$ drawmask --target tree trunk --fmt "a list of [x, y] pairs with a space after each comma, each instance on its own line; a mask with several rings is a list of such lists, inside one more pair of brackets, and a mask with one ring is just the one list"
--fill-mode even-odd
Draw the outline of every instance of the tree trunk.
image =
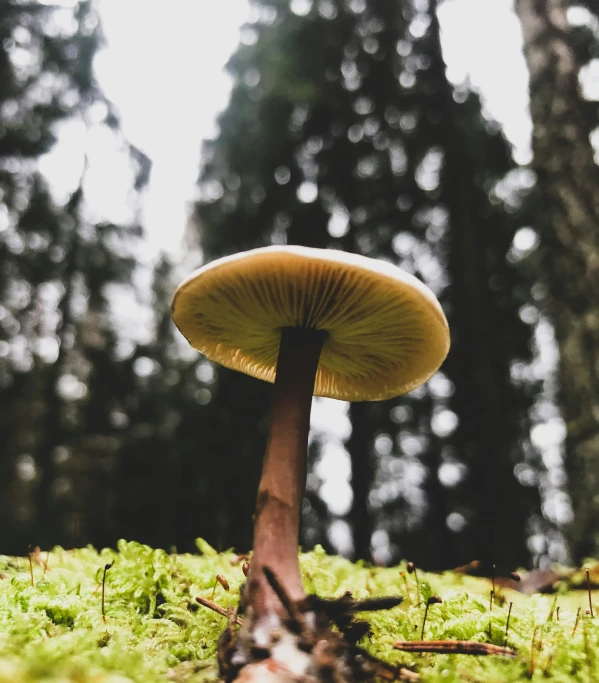
[[539, 200], [537, 222], [542, 252], [543, 275], [548, 287], [548, 308], [553, 320], [560, 357], [560, 402], [567, 429], [566, 446], [566, 463], [575, 518], [569, 532], [570, 548], [575, 561], [599, 552], [599, 167], [595, 164], [590, 140], [591, 124], [587, 118], [578, 80], [579, 68], [572, 46], [566, 15], [569, 0], [516, 0], [515, 8], [522, 25], [525, 55], [530, 74], [530, 106], [533, 125], [533, 150]]
[[[494, 563], [506, 571], [525, 564], [529, 555], [526, 545], [526, 525], [532, 510], [538, 509], [536, 491], [524, 489], [514, 475], [514, 453], [516, 441], [514, 422], [508, 418], [508, 370], [501, 352], [503, 331], [496, 317], [499, 306], [493, 306], [493, 299], [498, 296], [488, 285], [494, 271], [486, 263], [486, 252], [496, 244], [490, 239], [489, 231], [503, 227], [491, 215], [485, 220], [480, 210], [486, 203], [475, 183], [476, 169], [471, 143], [464, 131], [462, 115], [449, 82], [444, 75], [439, 93], [440, 102], [444, 113], [440, 126], [444, 127], [445, 152], [441, 201], [448, 208], [451, 227], [448, 258], [448, 269], [452, 280], [449, 303], [453, 310], [452, 325], [456, 335], [447, 362], [452, 376], [458, 378], [454, 403], [461, 421], [456, 432], [469, 471], [467, 480], [460, 490], [467, 492], [476, 517], [466, 530], [476, 554], [475, 558], [460, 556], [457, 547], [454, 556], [459, 564], [474, 559], [480, 560], [487, 571]], [[434, 1], [431, 11], [431, 31], [436, 34], [436, 42], [440, 47], [440, 29]], [[444, 74], [446, 67], [439, 47], [436, 67]]]
[[[73, 223], [67, 227], [62, 235], [62, 245], [66, 250], [60, 277], [65, 289], [58, 306], [60, 318], [56, 332], [59, 346], [58, 357], [49, 367], [43, 392], [45, 412], [36, 459], [36, 463], [40, 471], [37, 492], [37, 527], [39, 531], [38, 544], [43, 547], [50, 547], [58, 543], [69, 546], [77, 545], [72, 538], [68, 537], [65, 525], [65, 510], [58, 505], [54, 495], [54, 485], [56, 477], [56, 466], [53, 456], [56, 448], [60, 446], [65, 436], [65, 426], [64, 421], [65, 401], [61, 396], [57, 386], [65, 368], [68, 346], [66, 342], [73, 320], [71, 307], [74, 295], [74, 283], [77, 271], [79, 246], [78, 225], [80, 207], [83, 200], [83, 187], [82, 181], [70, 198], [65, 208], [65, 215], [72, 217]], [[75, 527], [73, 534], [77, 537], [78, 531]]]
[[368, 403], [350, 403], [350, 416], [352, 427], [352, 432], [347, 444], [347, 448], [351, 462], [351, 483], [353, 498], [352, 506], [348, 516], [352, 531], [354, 550], [354, 559], [371, 560], [371, 539], [373, 531], [373, 525], [372, 516], [369, 509], [368, 499], [374, 480], [374, 465], [372, 452], [373, 426], [368, 414]]

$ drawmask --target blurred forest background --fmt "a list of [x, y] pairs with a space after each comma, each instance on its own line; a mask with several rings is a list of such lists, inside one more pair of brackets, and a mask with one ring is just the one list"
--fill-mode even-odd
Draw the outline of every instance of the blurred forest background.
[[[214, 366], [187, 347], [170, 322], [170, 299], [179, 280], [204, 261], [266, 244], [296, 244], [345, 250], [392, 261], [421, 278], [439, 297], [449, 319], [453, 345], [444, 367], [426, 386], [393, 401], [352, 404], [339, 416], [336, 437], [315, 428], [310, 447], [311, 467], [303, 513], [303, 544], [385, 564], [407, 558], [426, 568], [452, 567], [477, 559], [500, 570], [599, 556], [599, 170], [592, 142], [599, 126], [599, 103], [584, 96], [579, 73], [599, 64], [599, 11], [594, 0], [516, 0], [515, 9], [522, 25], [530, 83], [534, 161], [518, 166], [505, 136], [468, 83], [456, 87], [447, 78], [435, 0], [253, 0], [254, 12], [227, 67], [234, 81], [230, 101], [218, 120], [218, 133], [204, 144], [196, 199], [186, 232], [184, 262], [147, 261], [139, 204], [151, 172], [151, 161], [125, 139], [117, 112], [98, 86], [92, 64], [102, 45], [102, 30], [93, 0], [63, 5], [31, 0], [2, 0], [0, 7], [0, 553], [25, 553], [28, 545], [113, 545], [121, 537], [188, 552], [199, 535], [218, 548], [249, 549], [271, 385]], [[66, 121], [79, 125], [77, 188], [67, 195], [54, 192], [43, 170], [43, 160], [56, 143], [57, 132]], [[109, 217], [92, 197], [93, 147], [113, 148], [125, 211]], [[334, 500], [330, 478], [350, 493]], [[570, 4], [584, 20], [568, 24]], [[327, 402], [316, 400], [314, 419]]]

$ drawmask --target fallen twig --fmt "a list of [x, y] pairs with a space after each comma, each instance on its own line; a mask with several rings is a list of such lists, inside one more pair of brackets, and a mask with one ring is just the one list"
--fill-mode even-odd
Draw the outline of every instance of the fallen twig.
[[420, 640], [418, 641], [399, 641], [394, 644], [394, 648], [402, 651], [415, 652], [433, 652], [443, 654], [494, 655], [498, 655], [512, 657], [516, 657], [516, 652], [512, 649], [491, 644], [473, 641], [453, 640]]
[[[230, 616], [228, 610], [203, 597], [199, 596], [195, 598], [198, 603], [227, 618]], [[236, 622], [239, 627], [243, 624], [243, 620], [236, 616]]]

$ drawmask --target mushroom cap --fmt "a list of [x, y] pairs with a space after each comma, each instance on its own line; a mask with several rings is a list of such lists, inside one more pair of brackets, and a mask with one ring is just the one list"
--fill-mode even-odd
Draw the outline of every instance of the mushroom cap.
[[216, 260], [195, 271], [177, 289], [172, 306], [173, 320], [190, 344], [212, 361], [267, 381], [274, 382], [282, 327], [292, 327], [325, 330], [326, 335], [315, 380], [314, 394], [349, 401], [382, 400], [410, 391], [428, 380], [443, 362], [449, 349], [449, 332], [446, 318], [434, 294], [417, 278], [388, 262], [335, 250], [290, 246], [272, 246], [252, 250]]

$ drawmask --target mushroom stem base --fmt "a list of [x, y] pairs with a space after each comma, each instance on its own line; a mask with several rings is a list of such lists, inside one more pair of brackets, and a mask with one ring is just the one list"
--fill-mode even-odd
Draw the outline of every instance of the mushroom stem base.
[[417, 675], [389, 664], [371, 655], [356, 644], [370, 629], [366, 621], [354, 619], [359, 612], [391, 609], [401, 602], [400, 597], [384, 597], [355, 601], [349, 592], [338, 598], [324, 599], [312, 594], [297, 601], [292, 600], [277, 577], [269, 568], [264, 567], [265, 579], [280, 601], [282, 611], [257, 618], [250, 605], [240, 630], [237, 626], [237, 615], [233, 610], [229, 614], [229, 626], [219, 639], [218, 656], [221, 679], [224, 683], [329, 683], [333, 681], [340, 683], [364, 683], [379, 678], [391, 681], [404, 680], [404, 674], [416, 676], [405, 680], [419, 680]]

